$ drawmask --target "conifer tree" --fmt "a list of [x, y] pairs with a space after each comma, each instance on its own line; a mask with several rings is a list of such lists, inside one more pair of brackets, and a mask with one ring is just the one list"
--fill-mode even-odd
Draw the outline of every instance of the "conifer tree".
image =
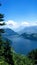
[[[2, 36], [2, 33], [4, 33], [4, 31], [5, 30], [1, 29], [1, 26], [5, 25], [3, 24], [5, 23], [1, 21], [4, 21], [3, 17], [4, 19], [4, 15], [0, 13], [0, 61], [2, 64], [3, 58], [2, 54], [4, 49], [3, 47], [3, 43], [4, 43]], [[1, 7], [1, 3], [0, 5]], [[0, 65], [1, 65], [1, 64], [0, 63]]]
[[[9, 64], [7, 65], [14, 65], [13, 58], [11, 53], [11, 49], [9, 40], [6, 38], [4, 40], [4, 36], [2, 36], [2, 33], [6, 32], [3, 30], [5, 29], [1, 29], [0, 27], [0, 63], [2, 63], [3, 60]], [[2, 26], [6, 24], [2, 21], [4, 21], [3, 17], [4, 19], [4, 15], [0, 13], [0, 25], [2, 28]], [[3, 64], [0, 64], [1, 65]]]

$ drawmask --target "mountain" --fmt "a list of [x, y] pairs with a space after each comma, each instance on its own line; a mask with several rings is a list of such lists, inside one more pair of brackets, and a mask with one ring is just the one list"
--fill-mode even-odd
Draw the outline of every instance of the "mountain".
[[33, 40], [37, 41], [37, 33], [32, 33], [30, 34], [24, 33], [20, 35], [22, 37], [26, 39]]
[[29, 26], [31, 27], [26, 27], [19, 31], [17, 32], [20, 34], [27, 33], [31, 34], [32, 33], [37, 33], [37, 26]]
[[3, 35], [7, 37], [7, 36], [11, 36], [18, 35], [18, 33], [8, 28], [6, 28], [5, 30], [4, 28], [4, 33], [1, 35]]

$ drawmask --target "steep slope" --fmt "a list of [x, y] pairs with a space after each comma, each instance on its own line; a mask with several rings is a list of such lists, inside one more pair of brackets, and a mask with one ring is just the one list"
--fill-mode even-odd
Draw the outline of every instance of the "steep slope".
[[8, 28], [7, 28], [5, 29], [4, 30], [4, 31], [3, 35], [7, 37], [7, 36], [11, 36], [18, 35], [18, 33]]

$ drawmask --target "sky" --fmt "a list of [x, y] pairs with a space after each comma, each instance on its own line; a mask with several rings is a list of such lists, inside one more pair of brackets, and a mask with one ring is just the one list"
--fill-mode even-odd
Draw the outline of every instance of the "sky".
[[5, 17], [6, 18], [4, 18], [7, 23], [8, 21], [7, 25], [9, 22], [10, 27], [11, 25], [12, 23], [14, 27], [13, 28], [15, 27], [16, 28], [20, 27], [22, 24], [22, 28], [24, 25], [27, 26], [32, 25], [33, 22], [33, 25], [37, 24], [37, 0], [0, 0], [0, 1], [2, 4], [2, 6], [0, 8], [0, 13], [3, 13]]

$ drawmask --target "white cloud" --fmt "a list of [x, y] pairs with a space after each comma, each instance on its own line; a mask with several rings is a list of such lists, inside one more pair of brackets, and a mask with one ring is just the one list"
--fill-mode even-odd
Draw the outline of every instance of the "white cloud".
[[26, 21], [20, 22], [16, 22], [12, 20], [8, 20], [10, 21], [7, 21], [5, 26], [0, 26], [0, 28], [8, 28], [12, 29], [16, 31], [23, 29], [25, 27], [33, 26], [37, 26], [37, 22], [24, 22]]
[[20, 24], [14, 21], [10, 20], [7, 22], [5, 23], [9, 26], [7, 27], [14, 29], [18, 28]]
[[24, 26], [29, 26], [29, 22], [22, 22], [21, 25]]
[[17, 22], [10, 20], [7, 22], [6, 21], [7, 27], [8, 27], [16, 31], [19, 30], [23, 29], [25, 27], [33, 26], [37, 26], [37, 22], [24, 22], [26, 21], [21, 22]]
[[28, 27], [29, 26], [37, 26], [37, 22], [22, 22], [22, 26]]

